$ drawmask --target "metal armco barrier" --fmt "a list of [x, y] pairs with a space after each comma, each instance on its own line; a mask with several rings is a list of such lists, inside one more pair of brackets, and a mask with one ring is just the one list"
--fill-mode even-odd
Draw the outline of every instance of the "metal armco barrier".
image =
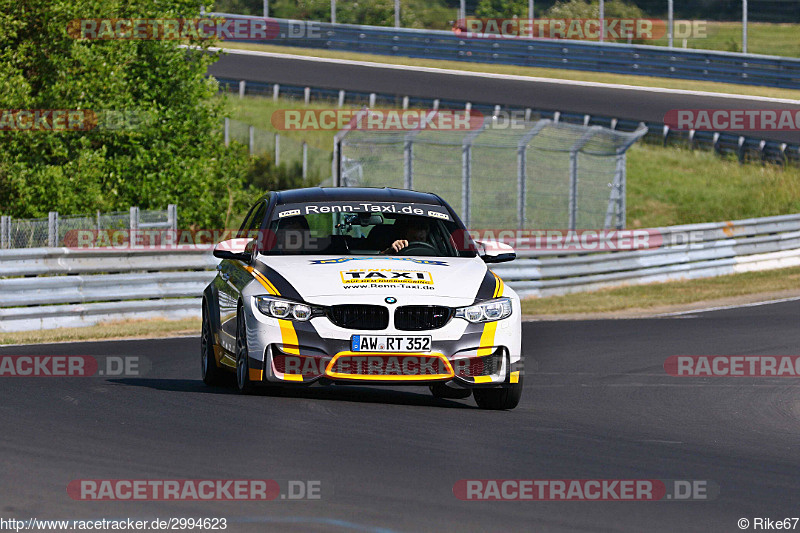
[[[379, 27], [281, 19], [274, 19], [279, 27], [274, 38], [259, 43], [399, 56], [577, 70], [640, 75], [788, 88], [800, 88], [800, 59], [716, 51], [667, 48], [658, 46], [548, 39], [490, 38], [473, 38], [450, 31]], [[225, 13], [210, 13], [228, 19], [257, 18]]]
[[[168, 318], [199, 317], [202, 290], [214, 278], [217, 261], [208, 250], [152, 251], [76, 250], [63, 248], [0, 250], [0, 332], [85, 326], [107, 321], [162, 317]], [[623, 285], [708, 277], [741, 272], [800, 266], [800, 214], [716, 223], [696, 224], [643, 230], [664, 240], [659, 247], [645, 250], [605, 252], [542, 250], [527, 250], [518, 242], [518, 260], [491, 268], [524, 297], [555, 295]]]

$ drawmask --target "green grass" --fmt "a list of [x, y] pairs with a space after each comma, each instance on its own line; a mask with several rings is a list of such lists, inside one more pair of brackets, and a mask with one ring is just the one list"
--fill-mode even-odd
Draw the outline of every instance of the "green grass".
[[627, 228], [654, 227], [669, 225], [729, 220], [794, 213], [800, 212], [800, 168], [790, 166], [784, 167], [754, 163], [740, 165], [735, 159], [723, 159], [709, 151], [691, 150], [677, 147], [663, 147], [639, 143], [629, 150], [627, 162]]
[[526, 76], [639, 86], [714, 92], [800, 100], [800, 90], [688, 80], [643, 76], [615, 74], [562, 69], [527, 67], [508, 65], [495, 65], [489, 64], [387, 56], [306, 48], [289, 47], [285, 46], [226, 42], [225, 47], [249, 50], [255, 50], [296, 55], [365, 61], [381, 63], [449, 69], [473, 72], [480, 72]]
[[608, 312], [639, 309], [644, 310], [669, 306], [682, 306], [698, 302], [710, 302], [726, 298], [741, 298], [750, 295], [767, 294], [777, 298], [781, 292], [796, 291], [800, 285], [800, 267], [742, 273], [709, 278], [631, 286], [557, 296], [522, 300], [523, 315], [551, 315]]
[[26, 344], [113, 339], [120, 338], [154, 338], [181, 335], [188, 335], [199, 334], [201, 325], [201, 319], [190, 319], [172, 320], [158, 319], [125, 321], [104, 323], [93, 326], [74, 328], [64, 328], [32, 331], [0, 333], [0, 344]]
[[[748, 26], [748, 53], [783, 56], [788, 57], [800, 57], [800, 24], [754, 23], [750, 22]], [[687, 48], [705, 49], [740, 52], [742, 48], [742, 24], [738, 22], [707, 22], [707, 37], [687, 39]], [[667, 41], [666, 37], [646, 43], [667, 46]], [[674, 46], [683, 47], [683, 39], [674, 39]]]

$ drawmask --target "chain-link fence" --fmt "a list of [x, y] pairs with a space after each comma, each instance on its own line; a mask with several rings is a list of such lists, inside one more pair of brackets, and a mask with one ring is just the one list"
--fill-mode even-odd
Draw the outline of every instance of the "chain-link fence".
[[310, 146], [306, 142], [272, 132], [259, 129], [244, 122], [227, 118], [224, 121], [225, 142], [227, 146], [232, 140], [249, 147], [250, 156], [261, 155], [270, 155], [276, 164], [299, 165], [302, 170], [302, 177], [313, 183], [318, 183], [330, 177], [331, 152]]
[[61, 216], [58, 212], [50, 212], [47, 218], [27, 219], [15, 219], [9, 216], [0, 216], [0, 249], [17, 248], [52, 247], [63, 246], [70, 232], [78, 230], [159, 229], [177, 230], [177, 206], [171, 203], [166, 210], [141, 210], [137, 207], [131, 207], [129, 211], [102, 213], [98, 212], [94, 215]]
[[446, 131], [421, 128], [413, 131], [346, 130], [337, 135], [334, 148], [333, 183], [340, 186], [385, 186], [435, 192], [448, 201], [469, 228], [526, 228], [549, 229], [625, 228], [625, 151], [648, 131], [643, 125], [634, 132], [623, 132], [597, 126], [583, 126], [546, 120], [532, 121], [501, 121], [487, 115], [479, 126], [468, 132]]

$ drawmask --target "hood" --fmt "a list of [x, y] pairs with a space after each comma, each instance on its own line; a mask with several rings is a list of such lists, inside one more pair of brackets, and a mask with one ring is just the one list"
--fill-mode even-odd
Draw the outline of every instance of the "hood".
[[485, 263], [479, 258], [380, 257], [352, 256], [278, 256], [258, 255], [258, 260], [284, 277], [306, 301], [327, 305], [349, 301], [363, 301], [391, 296], [406, 301], [422, 302], [447, 298], [449, 305], [467, 305], [473, 302], [487, 270]]

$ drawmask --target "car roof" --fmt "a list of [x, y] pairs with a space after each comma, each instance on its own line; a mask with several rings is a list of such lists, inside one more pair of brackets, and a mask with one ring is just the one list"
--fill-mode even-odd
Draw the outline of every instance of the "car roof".
[[287, 204], [317, 202], [356, 201], [391, 202], [414, 203], [433, 205], [444, 205], [441, 199], [434, 194], [402, 189], [384, 188], [356, 188], [346, 187], [330, 188], [314, 187], [281, 191], [277, 193], [277, 205]]

